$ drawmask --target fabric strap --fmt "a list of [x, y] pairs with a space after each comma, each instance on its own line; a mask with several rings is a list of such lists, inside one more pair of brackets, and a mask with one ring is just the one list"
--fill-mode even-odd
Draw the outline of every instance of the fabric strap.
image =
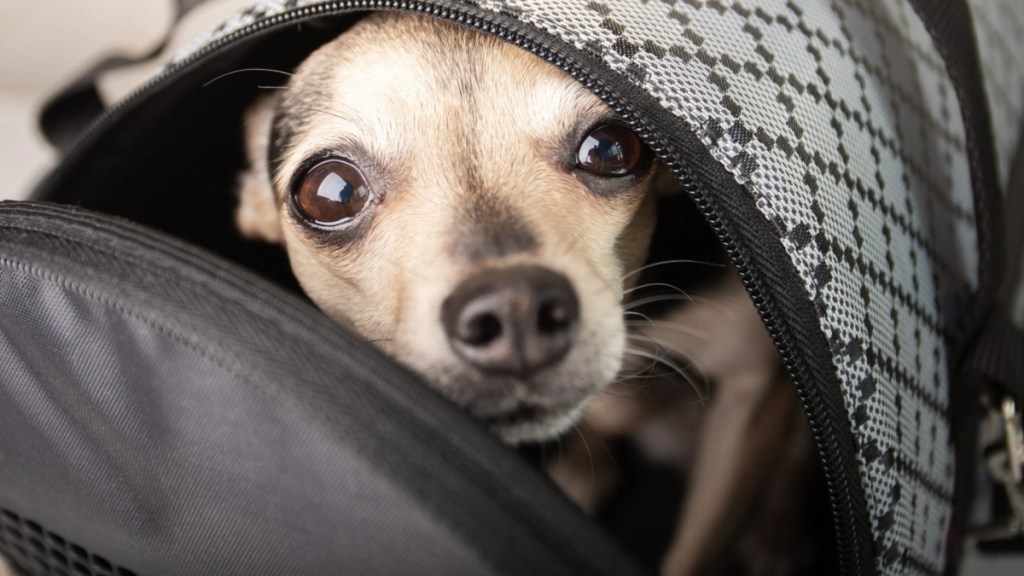
[[991, 120], [971, 13], [966, 0], [909, 0], [932, 37], [938, 51], [942, 56], [960, 103], [973, 189], [978, 233], [979, 255], [979, 293], [984, 297], [986, 307], [991, 304], [1000, 279], [1004, 246], [1002, 222], [999, 217], [1002, 198], [998, 176]]
[[[985, 413], [980, 404], [983, 394], [998, 405], [1001, 398], [1012, 397], [1020, 406], [1024, 400], [1024, 334], [1012, 321], [1009, 313], [1013, 297], [1018, 289], [1021, 244], [1024, 238], [1020, 232], [1006, 235], [1007, 223], [1007, 214], [1020, 213], [1024, 188], [1019, 159], [1004, 199], [998, 178], [992, 126], [970, 10], [965, 0], [910, 0], [932, 37], [944, 61], [960, 103], [973, 189], [979, 253], [978, 287], [971, 319], [958, 344], [957, 364], [958, 384], [953, 391], [952, 420], [957, 458], [956, 491], [947, 571], [953, 573], [958, 569], [962, 543], [974, 497], [974, 484], [979, 463], [976, 452], [978, 426]], [[1000, 542], [999, 550], [1024, 552], [1024, 539], [1018, 538]], [[993, 509], [993, 518], [1005, 517], [1009, 512], [1004, 502]]]

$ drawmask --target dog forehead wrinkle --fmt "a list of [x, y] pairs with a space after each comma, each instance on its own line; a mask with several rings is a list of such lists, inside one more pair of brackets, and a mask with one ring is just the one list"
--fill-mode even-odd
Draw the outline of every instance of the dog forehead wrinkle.
[[[367, 179], [370, 189], [378, 196], [385, 193], [405, 177], [410, 168], [400, 139], [386, 136], [396, 131], [396, 127], [384, 119], [369, 119], [349, 110], [325, 108], [331, 103], [325, 103], [313, 109], [299, 107], [277, 117], [269, 153], [270, 177], [279, 196], [293, 180], [297, 169], [312, 160], [332, 157], [343, 158], [355, 164]], [[318, 121], [318, 116], [327, 118]]]

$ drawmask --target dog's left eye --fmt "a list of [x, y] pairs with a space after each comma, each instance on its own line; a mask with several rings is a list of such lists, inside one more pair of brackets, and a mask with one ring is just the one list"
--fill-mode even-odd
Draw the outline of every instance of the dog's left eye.
[[633, 173], [641, 164], [644, 157], [644, 147], [638, 136], [626, 126], [615, 124], [606, 124], [594, 128], [584, 138], [577, 153], [577, 167], [595, 175], [610, 177], [625, 176]]
[[302, 217], [317, 225], [329, 227], [339, 225], [357, 215], [366, 205], [371, 194], [365, 178], [359, 169], [353, 163], [339, 159], [328, 159], [317, 164], [308, 170], [294, 189], [292, 196], [295, 207]]

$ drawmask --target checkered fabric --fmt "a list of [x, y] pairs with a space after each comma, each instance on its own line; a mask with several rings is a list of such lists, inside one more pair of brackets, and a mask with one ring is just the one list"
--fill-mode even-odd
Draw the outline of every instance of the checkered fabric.
[[[947, 414], [949, 392], [950, 328], [977, 278], [977, 240], [963, 128], [956, 95], [930, 37], [906, 0], [466, 0], [474, 8], [510, 15], [602, 60], [609, 69], [631, 80], [689, 126], [772, 224], [803, 281], [802, 289], [815, 307], [840, 380], [853, 431], [873, 532], [877, 568], [881, 574], [940, 573], [943, 566], [954, 471]], [[1024, 67], [1018, 63], [1024, 41], [1024, 3], [1014, 0], [972, 0], [994, 122], [1001, 177], [1006, 179], [1024, 109]], [[216, 30], [204, 43], [284, 10], [320, 2], [263, 2]]]

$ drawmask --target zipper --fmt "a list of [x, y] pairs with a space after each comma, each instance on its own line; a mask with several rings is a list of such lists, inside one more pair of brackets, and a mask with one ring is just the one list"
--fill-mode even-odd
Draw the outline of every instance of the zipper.
[[832, 426], [826, 421], [829, 417], [816, 388], [811, 384], [802, 363], [796, 360], [790, 335], [778, 322], [775, 308], [764, 296], [748, 264], [747, 254], [736, 246], [700, 184], [684, 176], [683, 186], [693, 197], [699, 209], [722, 243], [779, 352], [787, 372], [791, 377], [806, 415], [825, 470], [827, 488], [832, 505], [840, 569], [844, 575], [873, 573], [870, 567], [862, 566], [857, 550], [868, 534], [862, 534], [852, 519], [861, 512], [855, 509], [851, 492], [849, 472], [855, 472], [855, 455], [842, 447], [832, 432]]
[[614, 90], [568, 55], [537, 39], [526, 35], [501, 22], [490, 13], [467, 6], [457, 7], [433, 4], [418, 0], [340, 0], [291, 9], [258, 20], [218, 38], [165, 69], [99, 116], [75, 143], [59, 166], [40, 188], [45, 191], [55, 182], [59, 182], [64, 169], [83, 153], [106, 126], [114, 123], [123, 111], [171, 79], [189, 70], [210, 55], [242, 39], [248, 39], [282, 26], [318, 17], [373, 10], [400, 10], [430, 15], [469, 26], [500, 38], [530, 52], [563, 70], [604, 101], [628, 123], [674, 173], [720, 241], [771, 336], [792, 379], [810, 425], [825, 471], [827, 488], [832, 508], [841, 573], [848, 576], [875, 573], [874, 565], [864, 565], [858, 550], [873, 539], [854, 518], [868, 512], [855, 506], [851, 478], [858, 477], [856, 458], [852, 450], [839, 442], [834, 433], [835, 422], [825, 407], [821, 396], [794, 351], [793, 336], [778, 319], [776, 306], [760, 286], [756, 271], [750, 265], [755, 256], [737, 245], [729, 225], [723, 221], [705, 187], [692, 177], [664, 135], [657, 133], [641, 120], [642, 115]]

